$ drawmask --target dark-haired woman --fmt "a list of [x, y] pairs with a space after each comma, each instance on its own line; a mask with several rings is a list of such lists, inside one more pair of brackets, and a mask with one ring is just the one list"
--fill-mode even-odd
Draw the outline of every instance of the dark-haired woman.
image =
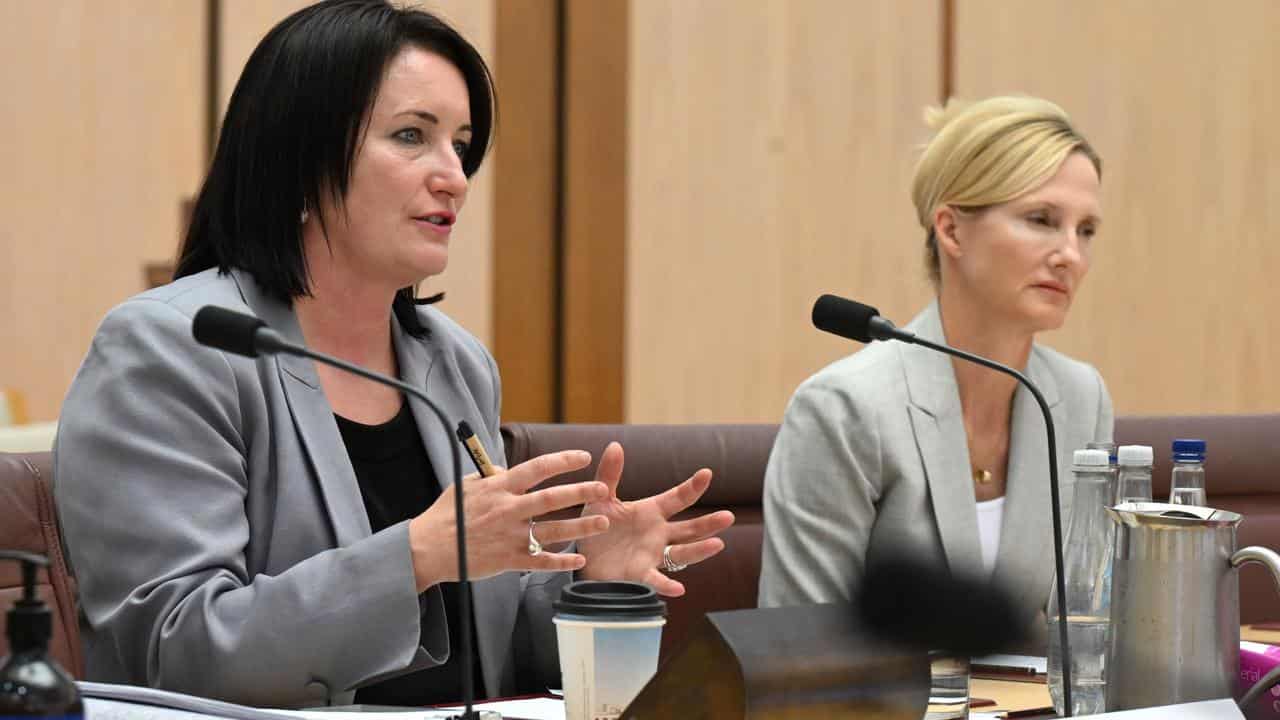
[[[214, 161], [199, 195], [174, 282], [126, 301], [105, 318], [65, 401], [55, 455], [56, 496], [80, 592], [89, 679], [153, 686], [258, 705], [288, 706], [351, 702], [421, 704], [456, 700], [465, 672], [490, 696], [536, 687], [555, 668], [529, 667], [532, 657], [548, 658], [545, 597], [570, 576], [642, 580], [673, 596], [684, 588], [659, 570], [706, 559], [724, 548], [716, 534], [734, 521], [728, 512], [672, 524], [666, 518], [695, 501], [711, 480], [705, 469], [666, 493], [628, 504], [616, 497], [623, 455], [616, 443], [605, 451], [595, 481], [538, 489], [542, 480], [589, 464], [583, 451], [547, 455], [465, 485], [468, 554], [475, 590], [476, 666], [462, 668], [454, 649], [469, 620], [457, 617], [452, 599], [456, 564], [450, 436], [419, 403], [391, 390], [294, 357], [255, 361], [199, 346], [191, 337], [191, 318], [200, 307], [216, 304], [256, 315], [289, 339], [422, 387], [453, 420], [466, 420], [501, 464], [500, 387], [494, 360], [479, 342], [442, 313], [413, 299], [417, 283], [446, 269], [451, 231], [490, 139], [494, 94], [488, 70], [472, 46], [434, 16], [372, 0], [335, 0], [300, 10], [270, 31], [249, 59], [229, 106]], [[582, 517], [531, 525], [533, 516], [584, 503]], [[577, 541], [571, 552], [535, 551], [533, 538], [542, 543]]]

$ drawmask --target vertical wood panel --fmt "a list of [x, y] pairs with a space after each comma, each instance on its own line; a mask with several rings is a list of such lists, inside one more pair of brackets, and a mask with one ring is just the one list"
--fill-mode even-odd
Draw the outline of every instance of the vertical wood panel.
[[1280, 140], [1274, 126], [1280, 113], [1280, 86], [1274, 77], [1280, 65], [1280, 3], [1269, 0], [1164, 5], [1143, 0], [1092, 0], [1028, 3], [970, 0], [957, 4], [957, 92], [970, 98], [1011, 91], [1042, 95], [1064, 106], [1103, 156], [1104, 227], [1095, 248], [1093, 268], [1065, 329], [1045, 337], [1047, 343], [1097, 366], [1108, 383], [1119, 413], [1273, 412], [1280, 403], [1280, 385], [1273, 371], [1280, 359], [1280, 338], [1269, 315], [1280, 296], [1275, 274], [1280, 265]]
[[218, 94], [219, 102], [217, 113], [219, 126], [236, 83], [252, 51], [269, 29], [295, 11], [312, 4], [314, 0], [219, 0], [221, 4], [219, 19], [221, 23], [220, 33]]
[[[422, 284], [418, 294], [427, 296], [444, 290], [448, 298], [438, 306], [487, 345], [492, 346], [493, 330], [493, 196], [492, 181], [499, 154], [494, 151], [471, 182], [466, 205], [451, 239], [449, 266], [445, 273]], [[222, 39], [220, 95], [224, 112], [236, 81], [253, 49], [269, 29], [297, 9], [312, 4], [312, 0], [222, 0]], [[435, 0], [422, 6], [444, 18], [476, 46], [494, 71], [494, 50], [496, 17], [495, 0]]]
[[889, 316], [905, 322], [930, 298], [922, 260], [923, 233], [915, 227], [908, 191], [916, 147], [926, 134], [920, 117], [924, 106], [937, 101], [939, 3], [824, 0], [740, 2], [730, 0], [632, 2], [627, 249], [627, 420], [631, 422], [777, 421], [797, 384], [826, 364], [858, 347], [817, 332], [808, 321], [812, 302], [823, 292], [842, 293], [875, 303]]
[[494, 198], [494, 325], [493, 350], [503, 376], [503, 418], [510, 421], [551, 422], [558, 419], [558, 376], [559, 206], [558, 85], [559, 3], [554, 0], [504, 0], [497, 5], [496, 31], [497, 81], [501, 113], [498, 141], [503, 161], [493, 174]]
[[620, 422], [623, 418], [624, 337], [623, 316], [625, 284], [624, 248], [626, 244], [628, 106], [635, 98], [628, 95], [628, 10], [629, 0], [567, 0], [565, 7], [565, 130], [564, 144], [563, 327], [563, 420], [570, 422]]
[[178, 244], [180, 199], [194, 190], [203, 164], [204, 2], [154, 2], [142, 13], [131, 0], [62, 0], [56, 3], [0, 2], [0, 83], [5, 89], [5, 109], [0, 116], [0, 262], [0, 383], [23, 391], [32, 420], [53, 420], [101, 317], [114, 305], [144, 288], [144, 264], [171, 260]]

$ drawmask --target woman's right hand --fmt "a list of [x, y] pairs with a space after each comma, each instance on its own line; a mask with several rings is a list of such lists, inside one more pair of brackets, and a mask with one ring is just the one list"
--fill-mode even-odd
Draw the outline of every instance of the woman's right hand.
[[[609, 494], [604, 483], [595, 481], [570, 484], [529, 492], [546, 479], [589, 466], [592, 457], [586, 451], [563, 451], [537, 457], [487, 478], [469, 474], [463, 481], [468, 573], [471, 579], [480, 579], [511, 570], [569, 571], [583, 568], [586, 559], [578, 553], [528, 552], [530, 519], [557, 510], [602, 500]], [[450, 485], [426, 511], [409, 521], [410, 545], [418, 593], [437, 583], [458, 580], [454, 487]], [[536, 538], [544, 546], [580, 539], [608, 531], [609, 519], [599, 515], [537, 523]]]

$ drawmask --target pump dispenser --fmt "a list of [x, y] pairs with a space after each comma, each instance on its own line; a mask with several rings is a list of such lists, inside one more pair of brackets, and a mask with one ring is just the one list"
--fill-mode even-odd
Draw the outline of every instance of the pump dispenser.
[[6, 633], [10, 644], [11, 655], [0, 663], [0, 720], [14, 717], [49, 716], [72, 719], [84, 718], [83, 704], [74, 681], [70, 675], [47, 655], [52, 629], [52, 617], [48, 608], [35, 592], [37, 566], [48, 566], [48, 560], [42, 556], [24, 552], [0, 550], [0, 560], [13, 560], [22, 563], [24, 594], [8, 612]]

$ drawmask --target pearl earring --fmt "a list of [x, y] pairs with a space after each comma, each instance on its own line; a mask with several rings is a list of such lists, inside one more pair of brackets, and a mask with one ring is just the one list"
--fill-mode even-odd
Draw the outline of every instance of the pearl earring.
[[309, 217], [309, 212], [304, 208], [300, 214], [300, 224], [305, 224]]

